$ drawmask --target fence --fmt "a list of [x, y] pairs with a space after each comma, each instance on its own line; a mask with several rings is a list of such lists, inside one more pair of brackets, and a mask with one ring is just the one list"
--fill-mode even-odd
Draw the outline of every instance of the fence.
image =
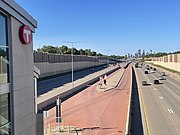
[[[71, 62], [71, 55], [69, 54], [53, 54], [42, 52], [38, 52], [34, 51], [33, 55], [34, 59], [34, 63], [44, 63], [42, 62], [56, 63]], [[107, 60], [107, 57], [103, 56], [88, 56], [82, 55], [84, 56], [80, 55], [73, 55], [73, 61], [76, 62], [81, 62], [85, 61], [94, 62], [98, 62], [103, 60]]]
[[180, 54], [173, 54], [169, 55], [161, 57], [156, 57], [152, 58], [153, 61], [160, 62], [169, 62], [180, 63]]
[[161, 57], [157, 57], [151, 58], [153, 60], [151, 62], [157, 65], [160, 65], [167, 68], [180, 72], [180, 54], [173, 54], [169, 55]]

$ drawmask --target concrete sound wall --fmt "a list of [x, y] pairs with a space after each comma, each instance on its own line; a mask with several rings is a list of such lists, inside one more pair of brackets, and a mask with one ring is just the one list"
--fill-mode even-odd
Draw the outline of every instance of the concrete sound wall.
[[172, 69], [176, 71], [180, 72], [180, 63], [170, 62], [163, 62], [155, 61], [151, 63], [154, 63], [152, 64], [160, 65], [167, 68]]
[[162, 66], [166, 68], [167, 68], [180, 72], [180, 54], [172, 54], [170, 55], [169, 55], [161, 57], [156, 57], [152, 58], [151, 57], [152, 61], [147, 61], [150, 63], [151, 63]]
[[[44, 62], [42, 63], [34, 63], [35, 66], [40, 69], [41, 75], [40, 73], [40, 78], [46, 77], [49, 76], [58, 74], [63, 73], [70, 72], [72, 68], [71, 62], [55, 63]], [[95, 62], [89, 62], [85, 61], [83, 62], [74, 62], [73, 67], [74, 65], [74, 71], [87, 68], [97, 66], [103, 65], [105, 63]]]

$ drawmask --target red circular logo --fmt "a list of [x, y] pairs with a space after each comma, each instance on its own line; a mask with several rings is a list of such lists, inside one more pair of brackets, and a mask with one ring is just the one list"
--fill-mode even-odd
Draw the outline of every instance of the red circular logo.
[[29, 26], [25, 25], [26, 26], [21, 26], [19, 30], [19, 35], [20, 41], [24, 44], [30, 44], [32, 41], [32, 32]]

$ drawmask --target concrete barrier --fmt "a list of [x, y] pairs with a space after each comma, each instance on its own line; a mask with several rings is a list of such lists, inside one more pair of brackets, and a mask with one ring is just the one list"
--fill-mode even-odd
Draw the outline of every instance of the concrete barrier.
[[[41, 78], [54, 75], [70, 72], [72, 69], [72, 65], [71, 65], [72, 63], [71, 62], [55, 63], [44, 62], [42, 63], [34, 63], [34, 64], [40, 71], [41, 72], [40, 77]], [[74, 62], [73, 67], [74, 65], [74, 71], [80, 70], [88, 68], [98, 66], [103, 65], [106, 63], [96, 62], [90, 62], [84, 61], [86, 62]]]
[[[131, 131], [131, 107], [132, 101], [131, 103], [132, 99], [132, 84], [133, 74], [131, 73], [131, 81], [130, 90], [129, 97], [128, 110], [127, 114], [126, 123], [125, 135], [130, 135], [131, 133], [130, 129]], [[132, 72], [133, 69], [131, 69], [131, 72]]]

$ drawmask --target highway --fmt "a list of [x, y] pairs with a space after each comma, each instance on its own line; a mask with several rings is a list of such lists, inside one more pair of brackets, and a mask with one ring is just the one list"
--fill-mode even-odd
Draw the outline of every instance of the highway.
[[[179, 108], [180, 102], [180, 83], [178, 80], [174, 79], [169, 76], [166, 76], [166, 80], [160, 80], [160, 84], [153, 84], [153, 80], [158, 78], [161, 72], [160, 71], [156, 71], [155, 73], [144, 74], [144, 69], [142, 68], [136, 68], [135, 71], [136, 71], [136, 75], [138, 82], [138, 88], [141, 98], [141, 110], [143, 110], [144, 118], [142, 123], [146, 123], [144, 127], [144, 133], [150, 135], [179, 135], [180, 133], [180, 106]], [[145, 80], [150, 84], [146, 86], [142, 86], [141, 82]]]
[[[59, 76], [60, 77], [56, 77], [51, 79], [45, 80], [38, 82], [38, 96], [47, 92], [51, 90], [59, 87], [63, 85], [71, 82], [72, 81], [71, 74], [72, 73], [67, 73], [67, 74]], [[75, 72], [74, 73], [74, 81], [78, 79], [82, 78], [88, 75], [101, 70], [106, 68], [106, 66], [100, 66], [98, 67], [97, 67], [89, 69], [82, 70]]]

